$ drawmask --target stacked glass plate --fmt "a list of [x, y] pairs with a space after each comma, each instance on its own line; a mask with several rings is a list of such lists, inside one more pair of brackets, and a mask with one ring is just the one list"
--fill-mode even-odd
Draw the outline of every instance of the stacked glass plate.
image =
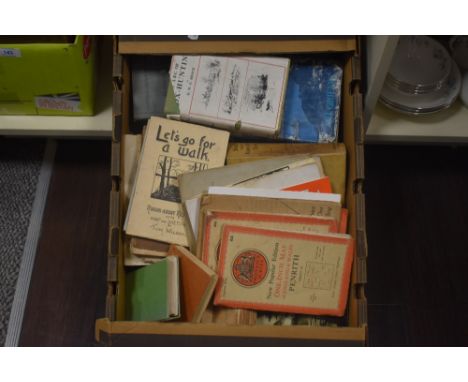
[[425, 36], [401, 36], [394, 54], [393, 59], [380, 96], [380, 101], [389, 108], [406, 114], [415, 115], [430, 114], [450, 107], [456, 99], [460, 91], [461, 85], [461, 73], [445, 47], [435, 40]]

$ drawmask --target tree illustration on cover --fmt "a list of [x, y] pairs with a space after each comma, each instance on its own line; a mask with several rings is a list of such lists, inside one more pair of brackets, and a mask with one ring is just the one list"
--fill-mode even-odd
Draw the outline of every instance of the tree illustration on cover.
[[264, 106], [265, 100], [267, 103], [265, 109], [270, 111], [271, 109], [270, 101], [266, 100], [269, 84], [268, 83], [269, 76], [266, 74], [261, 74], [254, 76], [250, 77], [247, 84], [245, 98], [247, 102], [247, 106], [253, 110], [258, 110], [262, 111]]
[[178, 176], [183, 173], [199, 171], [206, 169], [208, 167], [205, 163], [187, 160], [178, 159], [164, 155], [160, 155], [157, 162], [153, 180], [153, 185], [151, 194], [151, 198], [180, 203], [181, 202], [180, 195], [180, 191], [178, 181]]
[[284, 114], [282, 138], [308, 142], [335, 142], [339, 120], [339, 115], [341, 92], [342, 70], [337, 64], [316, 64], [314, 65], [294, 65], [291, 70], [288, 84]]

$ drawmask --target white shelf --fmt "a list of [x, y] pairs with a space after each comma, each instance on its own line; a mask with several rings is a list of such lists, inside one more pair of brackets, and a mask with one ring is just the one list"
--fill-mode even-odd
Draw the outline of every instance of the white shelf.
[[431, 115], [421, 116], [408, 116], [389, 109], [377, 101], [395, 50], [399, 36], [368, 36], [366, 40], [367, 46], [367, 76], [368, 84], [365, 101], [365, 124], [367, 128], [366, 143], [421, 143], [434, 144], [438, 143], [449, 144], [468, 143], [468, 109], [458, 101], [448, 109]]
[[462, 105], [460, 101], [456, 101], [454, 105], [448, 109], [431, 115], [421, 116], [407, 116], [391, 110], [379, 103], [377, 104], [373, 114], [367, 131], [366, 142], [373, 143], [392, 142], [407, 143], [411, 142], [418, 143], [468, 143], [468, 108]]
[[100, 53], [100, 57], [97, 75], [96, 98], [96, 114], [93, 116], [49, 116], [27, 115], [0, 115], [0, 135], [29, 136], [77, 137], [87, 138], [110, 137], [112, 133], [112, 39], [107, 36], [103, 38]]
[[110, 137], [112, 129], [112, 107], [110, 105], [93, 117], [84, 117], [37, 116], [0, 116], [0, 135], [50, 136], [59, 137]]

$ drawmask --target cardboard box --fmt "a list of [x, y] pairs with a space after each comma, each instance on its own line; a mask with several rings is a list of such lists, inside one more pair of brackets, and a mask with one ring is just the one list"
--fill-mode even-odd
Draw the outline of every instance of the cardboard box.
[[[230, 41], [185, 41], [181, 36], [174, 39], [155, 37], [115, 39], [114, 52], [114, 112], [111, 173], [112, 187], [110, 198], [110, 216], [108, 262], [108, 291], [106, 305], [106, 317], [96, 321], [95, 333], [97, 342], [108, 345], [232, 345], [254, 346], [269, 345], [365, 345], [367, 337], [367, 301], [365, 296], [367, 247], [366, 240], [364, 198], [363, 189], [364, 175], [362, 105], [362, 96], [360, 92], [360, 73], [359, 40], [353, 37], [333, 38], [300, 38], [296, 40], [280, 37], [264, 41], [243, 36], [239, 38], [227, 37]], [[201, 54], [233, 54], [237, 53], [284, 54], [330, 54], [341, 57], [344, 63], [342, 104], [339, 141], [345, 144], [347, 151], [347, 177], [345, 205], [349, 213], [349, 232], [355, 239], [355, 251], [348, 299], [347, 326], [338, 328], [294, 326], [244, 326], [209, 324], [138, 322], [124, 321], [125, 301], [125, 271], [123, 263], [123, 238], [122, 225], [124, 218], [124, 199], [120, 190], [125, 152], [121, 149], [122, 136], [129, 131], [131, 122], [131, 54], [151, 54], [167, 56], [186, 53]]]
[[45, 38], [40, 36], [28, 38], [17, 38], [5, 36], [0, 38], [0, 114], [24, 114], [80, 116], [94, 114], [95, 73], [95, 39], [89, 36], [73, 36], [70, 42], [66, 35], [61, 38], [52, 36]]

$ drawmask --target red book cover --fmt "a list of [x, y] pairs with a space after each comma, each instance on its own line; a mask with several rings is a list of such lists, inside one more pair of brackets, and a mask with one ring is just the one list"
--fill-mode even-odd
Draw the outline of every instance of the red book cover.
[[308, 216], [260, 213], [229, 211], [210, 211], [206, 213], [205, 228], [202, 247], [202, 261], [215, 271], [217, 268], [217, 259], [223, 225], [230, 224], [240, 226], [289, 231], [308, 233], [338, 233], [337, 222], [332, 218]]
[[225, 225], [223, 229], [223, 238], [221, 242], [218, 271], [219, 277], [214, 304], [230, 307], [291, 313], [342, 316], [346, 307], [354, 249], [353, 239], [349, 235], [333, 234], [308, 234]]

